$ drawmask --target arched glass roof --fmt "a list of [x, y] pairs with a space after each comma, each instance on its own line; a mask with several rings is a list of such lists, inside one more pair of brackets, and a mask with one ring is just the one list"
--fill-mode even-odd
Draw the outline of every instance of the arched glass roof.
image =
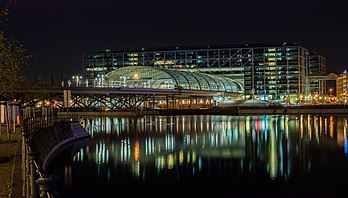
[[243, 93], [243, 87], [238, 81], [225, 77], [207, 74], [198, 72], [194, 72], [179, 70], [174, 70], [161, 68], [142, 66], [128, 66], [130, 67], [125, 67], [109, 72], [106, 76], [109, 86], [114, 87], [146, 88], [161, 89], [173, 89], [180, 88], [184, 89], [217, 91], [236, 92]]

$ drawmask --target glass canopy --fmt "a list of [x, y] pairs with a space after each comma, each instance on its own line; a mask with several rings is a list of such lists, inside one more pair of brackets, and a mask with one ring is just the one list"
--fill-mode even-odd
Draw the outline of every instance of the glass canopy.
[[204, 90], [216, 91], [235, 92], [243, 92], [243, 86], [236, 80], [225, 77], [197, 72], [186, 71], [182, 70], [176, 70], [152, 67], [142, 66], [128, 66], [109, 72], [106, 76], [109, 86], [114, 87], [144, 88], [161, 89], [181, 89]]

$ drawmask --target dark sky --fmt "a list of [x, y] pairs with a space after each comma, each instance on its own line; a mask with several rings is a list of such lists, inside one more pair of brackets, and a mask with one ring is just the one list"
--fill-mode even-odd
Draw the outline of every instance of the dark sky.
[[76, 74], [82, 72], [82, 54], [86, 52], [92, 52], [109, 49], [164, 47], [196, 45], [235, 44], [251, 43], [288, 42], [295, 42], [326, 57], [327, 61], [327, 72], [341, 73], [348, 65], [348, 2], [343, 0], [209, 0], [99, 0], [18, 0], [16, 4], [12, 7], [10, 20], [7, 26], [8, 36], [20, 41], [35, 56], [25, 71], [31, 75], [52, 74]]

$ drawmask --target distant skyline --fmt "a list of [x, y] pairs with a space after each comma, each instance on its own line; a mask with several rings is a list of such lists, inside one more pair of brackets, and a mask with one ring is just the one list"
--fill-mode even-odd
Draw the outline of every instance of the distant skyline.
[[348, 20], [347, 8], [348, 2], [341, 0], [286, 0], [282, 1], [274, 0], [253, 0], [245, 1], [217, 0], [213, 1], [185, 0], [166, 1], [154, 0], [63, 0], [57, 1], [35, 0], [16, 0], [16, 4], [12, 7], [10, 20], [6, 28], [9, 37], [20, 41], [30, 52], [34, 57], [25, 71], [29, 76], [46, 74], [58, 76], [62, 74], [71, 75], [82, 73], [82, 54], [86, 53], [100, 51], [105, 49], [118, 50], [122, 49], [185, 46], [258, 43], [294, 42], [325, 57], [327, 62], [327, 72], [339, 73], [348, 68], [347, 48], [348, 44], [346, 24]]

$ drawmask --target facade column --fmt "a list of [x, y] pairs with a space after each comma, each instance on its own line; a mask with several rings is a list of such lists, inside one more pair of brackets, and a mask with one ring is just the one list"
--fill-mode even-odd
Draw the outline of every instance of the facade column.
[[175, 102], [174, 95], [172, 95], [172, 105], [173, 105], [172, 109], [175, 109]]
[[166, 108], [168, 111], [169, 107], [169, 98], [167, 94], [166, 96]]
[[192, 106], [192, 99], [193, 101], [192, 96], [190, 96], [189, 99], [189, 107], [191, 110]]

